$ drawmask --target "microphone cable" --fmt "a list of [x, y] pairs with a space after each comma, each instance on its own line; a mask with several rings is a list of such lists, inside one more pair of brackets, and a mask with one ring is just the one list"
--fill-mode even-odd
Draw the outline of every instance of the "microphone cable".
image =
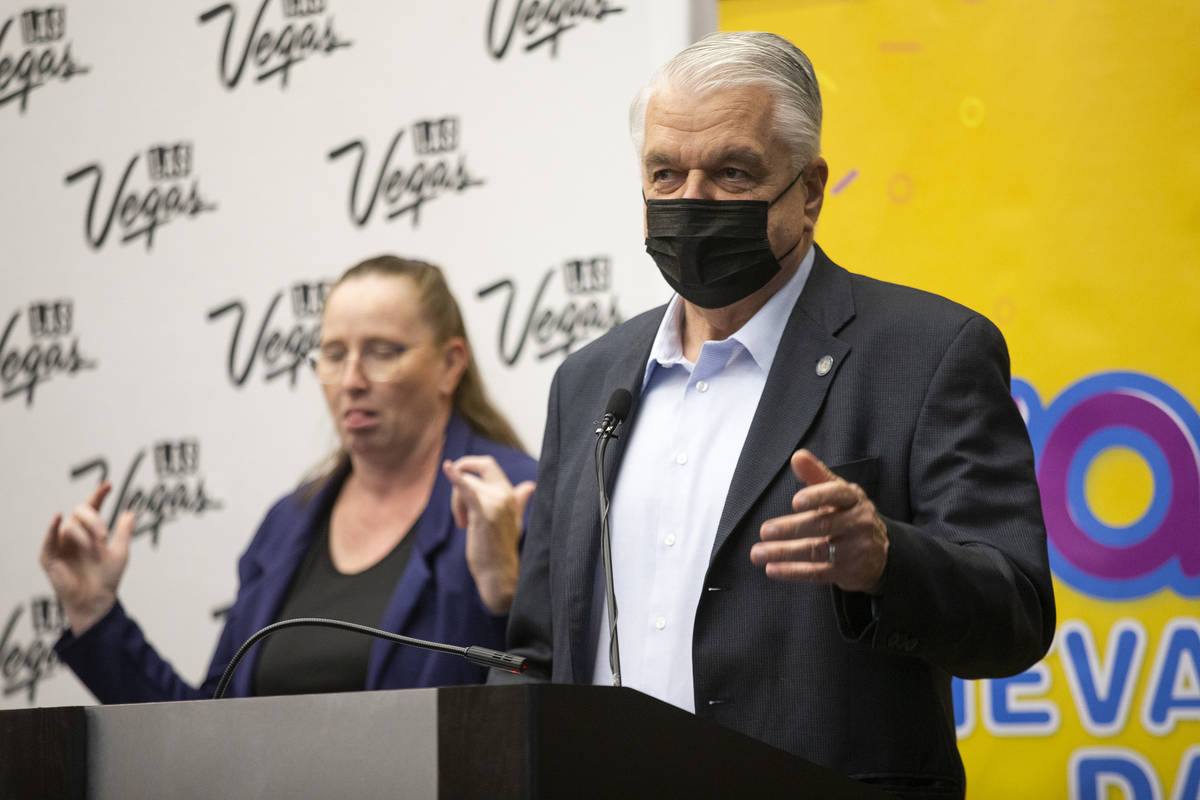
[[339, 629], [384, 639], [396, 643], [449, 654], [462, 656], [472, 663], [489, 668], [501, 669], [520, 675], [527, 667], [526, 658], [475, 645], [463, 647], [418, 639], [351, 622], [325, 618], [295, 618], [279, 621], [264, 627], [251, 636], [239, 649], [225, 669], [217, 685], [213, 699], [222, 698], [238, 664], [253, 645], [270, 635], [285, 628], [311, 626]]

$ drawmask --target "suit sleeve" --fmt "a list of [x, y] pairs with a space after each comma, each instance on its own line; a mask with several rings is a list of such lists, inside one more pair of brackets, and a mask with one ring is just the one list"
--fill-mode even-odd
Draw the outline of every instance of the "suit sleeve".
[[1010, 394], [1009, 358], [1000, 331], [983, 317], [973, 316], [961, 328], [946, 351], [928, 387], [915, 430], [909, 459], [911, 522], [885, 518], [890, 546], [881, 597], [873, 598], [834, 590], [843, 635], [923, 658], [950, 673], [965, 678], [996, 677], [1018, 673], [1038, 661], [1048, 649], [1055, 628], [1055, 607], [1033, 454], [1026, 427]]
[[[553, 636], [553, 614], [550, 586], [550, 554], [554, 523], [554, 513], [559, 454], [559, 424], [558, 417], [559, 377], [557, 373], [550, 387], [546, 425], [538, 468], [538, 482], [532, 500], [532, 509], [525, 535], [517, 587], [507, 629], [507, 646], [509, 651], [528, 659], [528, 669], [523, 677], [534, 680], [549, 680], [552, 668]], [[493, 670], [489, 678], [491, 682], [512, 682], [513, 676]]]

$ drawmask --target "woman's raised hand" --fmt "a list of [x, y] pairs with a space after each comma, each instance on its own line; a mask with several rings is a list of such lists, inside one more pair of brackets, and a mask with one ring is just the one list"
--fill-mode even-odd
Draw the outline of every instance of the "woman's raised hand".
[[107, 525], [99, 516], [99, 509], [112, 486], [105, 480], [94, 491], [89, 499], [75, 508], [65, 522], [61, 513], [56, 515], [51, 522], [40, 551], [39, 562], [46, 573], [61, 604], [72, 632], [78, 636], [107, 614], [115, 603], [117, 588], [128, 561], [134, 522], [134, 512], [126, 511], [119, 516], [111, 536]]
[[456, 525], [466, 531], [466, 555], [468, 567], [486, 607], [494, 614], [508, 613], [515, 591], [519, 567], [518, 546], [521, 535], [524, 509], [535, 488], [534, 482], [526, 481], [514, 487], [493, 457], [469, 455], [443, 463], [443, 471], [453, 486], [451, 505]]

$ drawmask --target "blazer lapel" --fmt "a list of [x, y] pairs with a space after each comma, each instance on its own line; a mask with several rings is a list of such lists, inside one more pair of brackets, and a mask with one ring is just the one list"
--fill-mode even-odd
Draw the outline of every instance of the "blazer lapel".
[[[402, 634], [432, 579], [432, 563], [455, 529], [450, 504], [452, 486], [441, 470], [439, 461], [438, 473], [428, 502], [420, 517], [409, 561], [390, 600], [380, 624], [382, 629]], [[378, 638], [372, 646], [369, 657], [366, 684], [367, 690], [380, 688], [382, 677], [399, 646]], [[470, 433], [466, 424], [458, 415], [453, 415], [447, 427], [442, 459], [455, 460], [465, 454]]]
[[[848, 274], [817, 249], [813, 268], [781, 336], [781, 340], [732, 478], [713, 546], [710, 562], [751, 507], [781, 469], [788, 469], [789, 459], [811, 425], [851, 346], [833, 336], [855, 315]], [[833, 362], [821, 363], [828, 356]]]
[[[591, 681], [594, 653], [593, 604], [600, 566], [600, 534], [599, 489], [595, 478], [594, 440], [586, 443], [588, 454], [581, 472], [564, 550], [568, 558], [566, 566], [572, 670], [574, 679], [585, 683]], [[625, 451], [625, 446], [636, 422], [643, 377], [651, 346], [665, 306], [629, 323], [641, 325], [641, 329], [633, 332], [630, 346], [618, 354], [605, 376], [595, 402], [594, 418], [599, 420], [613, 391], [622, 387], [630, 391], [633, 400], [628, 418], [618, 431], [618, 436], [609, 442], [605, 457], [605, 481], [610, 494]]]
[[[269, 624], [275, 622], [293, 577], [311, 544], [313, 532], [319, 518], [328, 512], [346, 477], [344, 473], [334, 475], [309, 502], [300, 506], [291, 520], [283, 520], [279, 524], [284, 531], [284, 537], [277, 547], [260, 552], [257, 563], [261, 571], [253, 585], [238, 602], [252, 612], [244, 622], [246, 638]], [[262, 648], [256, 646], [248, 653], [231, 683], [230, 692], [231, 696], [250, 696], [257, 661]]]

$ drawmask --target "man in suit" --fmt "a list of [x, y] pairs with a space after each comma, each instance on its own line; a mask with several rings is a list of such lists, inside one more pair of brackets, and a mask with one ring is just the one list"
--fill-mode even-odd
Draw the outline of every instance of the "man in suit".
[[509, 647], [530, 659], [534, 673], [555, 682], [610, 683], [609, 639], [600, 560], [599, 494], [592, 460], [595, 424], [614, 388], [628, 388], [635, 400], [628, 420], [610, 451], [612, 555], [622, 683], [794, 753], [905, 796], [962, 797], [966, 783], [956, 744], [949, 679], [1016, 674], [1041, 658], [1052, 639], [1055, 611], [1032, 451], [1020, 413], [1009, 395], [1009, 362], [1002, 335], [986, 318], [940, 297], [850, 273], [833, 263], [813, 242], [829, 168], [819, 155], [820, 99], [812, 65], [790, 42], [769, 33], [716, 34], [682, 52], [655, 75], [632, 106], [631, 127], [642, 170], [647, 248], [675, 295], [667, 305], [632, 319], [566, 360], [553, 381], [535, 499], [509, 629]]

